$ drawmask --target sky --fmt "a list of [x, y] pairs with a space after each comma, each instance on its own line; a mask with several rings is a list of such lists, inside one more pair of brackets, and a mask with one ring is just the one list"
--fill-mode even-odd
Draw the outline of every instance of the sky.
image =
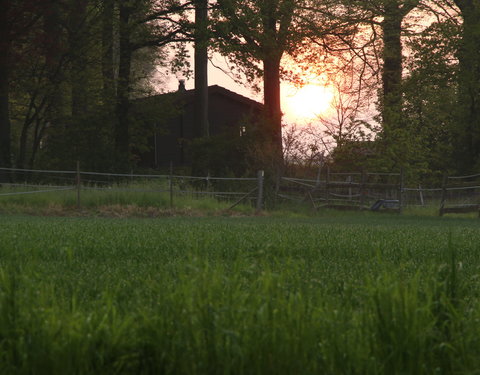
[[[284, 82], [281, 85], [282, 109], [284, 113], [284, 121], [288, 123], [308, 123], [315, 122], [316, 118], [315, 113], [326, 110], [329, 106], [329, 99], [334, 95], [327, 90], [310, 87], [304, 90], [299, 90], [292, 85]], [[208, 85], [218, 85], [249, 98], [263, 103], [262, 92], [258, 93], [246, 84], [239, 84], [224, 71], [228, 71], [228, 67], [222, 56], [215, 54], [208, 66]], [[177, 91], [179, 79], [185, 79], [186, 89], [194, 89], [194, 80], [193, 76], [188, 79], [182, 76], [177, 76], [171, 75], [166, 78], [165, 87], [165, 91]], [[193, 68], [193, 58], [191, 64]]]
[[[329, 117], [333, 112], [331, 107], [331, 103], [334, 97], [334, 90], [328, 87], [327, 88], [311, 85], [300, 90], [292, 85], [284, 82], [281, 85], [282, 93], [281, 91], [282, 109], [284, 114], [283, 119], [285, 123], [296, 123], [297, 125], [310, 124], [319, 124], [316, 114], [320, 113], [324, 116]], [[208, 68], [208, 81], [209, 85], [218, 85], [256, 101], [263, 102], [262, 93], [256, 92], [246, 84], [240, 84], [236, 82], [224, 72], [213, 65], [221, 67], [225, 71], [229, 70], [228, 66], [223, 57], [218, 54], [214, 54]], [[417, 31], [421, 28], [423, 28], [435, 20], [431, 15], [418, 12], [412, 14], [412, 27]], [[178, 87], [178, 80], [185, 77], [170, 75], [162, 79], [165, 91], [175, 91]], [[364, 116], [366, 121], [371, 121], [376, 111], [373, 107]], [[186, 89], [194, 89], [194, 80], [192, 76], [191, 78], [186, 80]], [[191, 66], [193, 69], [193, 46], [190, 46], [189, 50], [191, 58]]]
[[[217, 68], [209, 61], [208, 68], [208, 85], [218, 85], [242, 95], [254, 100], [262, 102], [262, 94], [256, 93], [245, 85], [241, 85], [236, 82], [224, 72]], [[182, 76], [176, 76], [170, 75], [166, 83], [167, 88], [166, 91], [175, 91], [178, 87], [178, 79], [185, 79], [186, 89], [194, 89], [194, 80], [193, 75], [188, 79]], [[215, 54], [212, 59], [213, 63], [223, 69], [228, 70], [227, 66], [223, 59], [219, 54]], [[193, 57], [190, 62], [193, 70]], [[193, 56], [193, 49], [189, 55]]]

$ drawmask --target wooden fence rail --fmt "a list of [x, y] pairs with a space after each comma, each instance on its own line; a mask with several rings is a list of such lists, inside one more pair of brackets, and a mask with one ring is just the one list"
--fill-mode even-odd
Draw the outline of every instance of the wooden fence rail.
[[[309, 202], [314, 209], [331, 208], [345, 210], [380, 210], [401, 212], [403, 205], [404, 182], [403, 173], [367, 173], [366, 171], [349, 173], [331, 173], [327, 166], [325, 180], [313, 180], [297, 179], [282, 177], [284, 184], [278, 191], [278, 196], [283, 199], [294, 200], [305, 202]], [[380, 183], [381, 179], [388, 180]], [[395, 181], [388, 181], [394, 179]]]
[[[465, 176], [444, 176], [442, 187], [424, 188], [422, 186], [405, 188], [404, 172], [397, 173], [373, 173], [365, 171], [332, 173], [327, 166], [325, 174], [314, 179], [283, 177], [277, 179], [273, 195], [275, 201], [283, 200], [310, 206], [315, 210], [330, 208], [349, 210], [391, 211], [401, 213], [404, 207], [412, 205], [439, 205], [439, 215], [475, 212], [480, 215], [480, 174]], [[9, 196], [18, 195], [42, 194], [56, 191], [71, 190], [75, 192], [77, 206], [81, 208], [83, 192], [90, 190], [160, 193], [168, 193], [170, 206], [174, 208], [176, 196], [189, 194], [196, 197], [209, 196], [224, 200], [231, 201], [231, 208], [246, 201], [259, 211], [265, 208], [265, 189], [272, 198], [272, 188], [265, 185], [264, 171], [259, 171], [256, 177], [244, 178], [175, 175], [171, 167], [168, 175], [138, 174], [118, 174], [82, 171], [78, 163], [75, 170], [65, 171], [0, 168], [0, 172], [14, 177], [13, 181], [2, 183], [7, 189], [0, 190], [0, 196], [4, 199]], [[147, 181], [145, 187], [137, 184], [143, 181]]]
[[[168, 193], [170, 207], [174, 207], [176, 195], [183, 195], [208, 196], [230, 200], [237, 199], [231, 208], [247, 200], [254, 201], [257, 212], [262, 210], [264, 206], [264, 171], [259, 171], [256, 177], [246, 178], [212, 177], [208, 175], [204, 177], [194, 176], [175, 175], [171, 167], [169, 175], [129, 174], [106, 173], [82, 171], [78, 162], [74, 171], [37, 170], [29, 170], [10, 168], [0, 168], [0, 172], [5, 171], [9, 174], [16, 175], [16, 179], [20, 181], [22, 174], [24, 183], [3, 183], [3, 187], [8, 187], [9, 191], [4, 193], [0, 191], [0, 196], [6, 197], [28, 194], [38, 194], [64, 190], [75, 190], [77, 209], [82, 207], [82, 195], [87, 191], [129, 192], [158, 193]], [[141, 181], [145, 180], [155, 184], [166, 185], [166, 187], [155, 187], [141, 188], [129, 186], [133, 181], [134, 184], [136, 180]], [[215, 189], [229, 183], [233, 185], [227, 189]], [[37, 183], [27, 183], [27, 181], [32, 180]], [[64, 185], [58, 184], [59, 180]], [[52, 184], [53, 180], [57, 184]]]
[[[480, 174], [465, 176], [449, 176], [445, 174], [443, 179], [442, 188], [442, 194], [440, 203], [439, 216], [452, 213], [467, 213], [476, 212], [480, 218]], [[465, 192], [469, 192], [466, 195]]]

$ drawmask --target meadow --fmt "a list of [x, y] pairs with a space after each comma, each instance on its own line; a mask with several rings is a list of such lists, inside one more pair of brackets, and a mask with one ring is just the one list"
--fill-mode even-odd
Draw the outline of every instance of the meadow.
[[236, 199], [223, 200], [207, 195], [198, 195], [194, 191], [184, 194], [177, 193], [173, 197], [161, 187], [144, 184], [130, 185], [124, 189], [117, 187], [112, 189], [96, 190], [82, 190], [80, 201], [77, 201], [77, 192], [73, 189], [44, 192], [40, 194], [32, 194], [37, 188], [16, 187], [12, 188], [0, 186], [0, 213], [9, 214], [21, 214], [47, 216], [92, 216], [151, 217], [181, 215], [188, 215], [201, 216], [217, 214], [227, 211], [240, 214], [250, 214], [254, 212], [253, 205], [237, 205], [233, 211], [229, 210]]
[[384, 214], [323, 212], [314, 217], [174, 217], [154, 219], [72, 218], [0, 215], [0, 374], [412, 374], [475, 374], [480, 367], [480, 309], [479, 302], [480, 230], [478, 219], [401, 216]]

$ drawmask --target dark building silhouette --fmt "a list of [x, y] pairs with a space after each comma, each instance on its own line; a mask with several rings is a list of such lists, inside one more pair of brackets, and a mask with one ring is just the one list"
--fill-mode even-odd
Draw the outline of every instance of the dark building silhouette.
[[[176, 166], [189, 166], [191, 162], [188, 150], [189, 144], [193, 139], [201, 136], [202, 130], [195, 116], [195, 90], [186, 90], [183, 82], [181, 80], [178, 92], [153, 96], [139, 100], [140, 103], [148, 103], [149, 107], [169, 106], [175, 108], [170, 115], [162, 114], [157, 125], [158, 129], [149, 146], [150, 151], [142, 154], [140, 164], [145, 167], [164, 167], [172, 163]], [[263, 109], [262, 104], [217, 85], [208, 86], [208, 117], [210, 136], [226, 135], [230, 137], [240, 137], [248, 131], [248, 126], [261, 118]], [[150, 116], [148, 122], [155, 122], [155, 116]]]

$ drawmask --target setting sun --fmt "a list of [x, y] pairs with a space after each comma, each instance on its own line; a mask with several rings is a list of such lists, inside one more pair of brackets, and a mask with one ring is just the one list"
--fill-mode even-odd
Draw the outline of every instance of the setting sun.
[[285, 117], [288, 121], [303, 122], [308, 122], [314, 120], [320, 115], [325, 115], [330, 108], [331, 103], [334, 97], [334, 93], [331, 87], [312, 84], [309, 84], [299, 88], [291, 86], [287, 86], [282, 94], [283, 106]]

